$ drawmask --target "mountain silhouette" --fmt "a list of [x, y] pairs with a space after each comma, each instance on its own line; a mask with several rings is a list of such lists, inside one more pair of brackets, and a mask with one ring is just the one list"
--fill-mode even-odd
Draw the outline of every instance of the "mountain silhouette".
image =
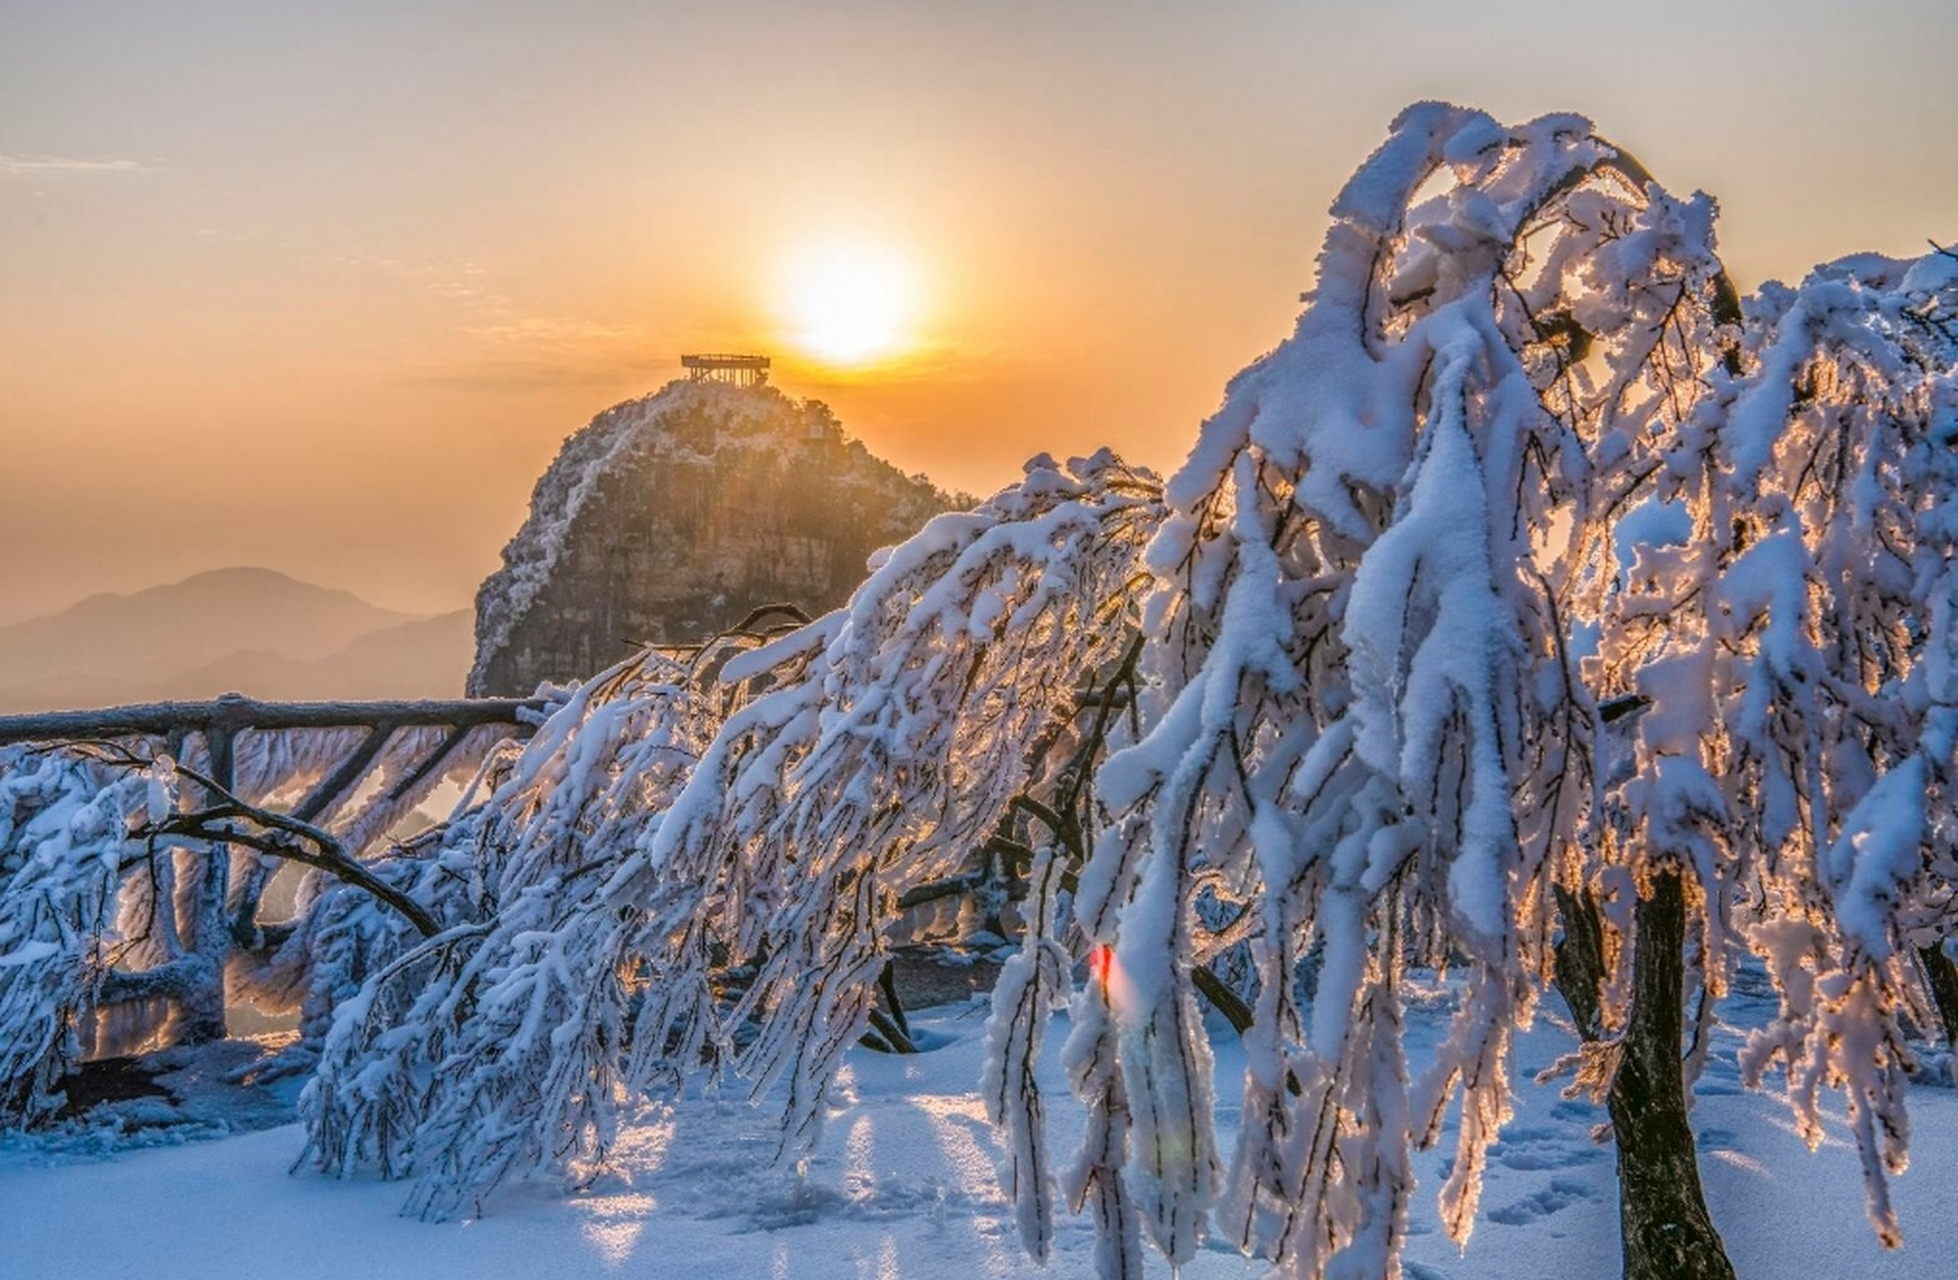
[[454, 696], [461, 688], [471, 655], [471, 623], [467, 611], [426, 618], [381, 608], [347, 591], [322, 587], [264, 568], [226, 568], [125, 595], [94, 595], [59, 613], [0, 627], [0, 713], [183, 698], [207, 698], [232, 690], [273, 699]]

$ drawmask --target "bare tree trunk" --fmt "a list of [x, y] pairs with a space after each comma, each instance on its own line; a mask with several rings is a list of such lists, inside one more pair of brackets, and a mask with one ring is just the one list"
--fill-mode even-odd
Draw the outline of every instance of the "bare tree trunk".
[[1917, 949], [1919, 960], [1925, 972], [1942, 1026], [1948, 1048], [1958, 1054], [1958, 968], [1937, 944]]
[[[1686, 916], [1684, 889], [1676, 873], [1655, 876], [1652, 896], [1637, 903], [1632, 1005], [1620, 1062], [1607, 1099], [1617, 1149], [1624, 1280], [1734, 1280], [1735, 1274], [1705, 1203], [1681, 1070]], [[1592, 902], [1559, 892], [1566, 932], [1556, 957], [1556, 979], [1585, 1039], [1597, 1039], [1602, 1033], [1598, 993], [1604, 977], [1600, 925]]]

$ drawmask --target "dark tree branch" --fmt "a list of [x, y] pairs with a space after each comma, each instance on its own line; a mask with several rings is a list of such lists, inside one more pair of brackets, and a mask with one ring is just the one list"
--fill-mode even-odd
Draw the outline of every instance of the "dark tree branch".
[[1603, 927], [1596, 903], [1588, 891], [1572, 891], [1556, 885], [1554, 892], [1563, 925], [1563, 935], [1554, 948], [1554, 983], [1571, 1011], [1575, 1025], [1583, 1041], [1592, 1042], [1603, 1039], [1602, 986], [1607, 976], [1603, 947]]
[[[241, 844], [262, 854], [312, 866], [364, 891], [398, 911], [427, 938], [440, 932], [440, 926], [419, 904], [379, 878], [346, 852], [340, 841], [329, 832], [310, 823], [245, 802], [208, 775], [179, 763], [176, 771], [218, 798], [216, 802], [197, 811], [174, 813], [137, 829], [133, 835], [151, 838], [164, 837]], [[124, 768], [148, 767], [152, 763], [116, 742], [75, 744], [92, 748], [105, 763]], [[235, 820], [245, 820], [265, 830], [259, 833], [230, 825]]]
[[891, 1016], [902, 1033], [908, 1038], [912, 1035], [909, 1023], [895, 984], [894, 962], [887, 960], [879, 975], [878, 984]]
[[874, 1033], [867, 1033], [861, 1040], [867, 1047], [897, 1054], [915, 1054], [919, 1051], [916, 1045], [891, 1016], [881, 1009], [873, 1007], [867, 1016]]
[[1926, 976], [1946, 1039], [1947, 1047], [1958, 1053], [1958, 967], [1936, 944], [1917, 948], [1917, 956]]
[[1193, 965], [1191, 971], [1192, 984], [1231, 1024], [1234, 1030], [1241, 1036], [1251, 1029], [1255, 1020], [1252, 1010], [1233, 990], [1206, 965]]
[[[173, 814], [140, 830], [135, 834], [239, 843], [260, 853], [318, 868], [388, 904], [410, 921], [424, 937], [433, 937], [441, 927], [421, 906], [347, 855], [339, 841], [325, 830], [229, 797], [218, 804], [197, 811]], [[264, 834], [226, 825], [232, 819], [243, 819], [268, 829]]]

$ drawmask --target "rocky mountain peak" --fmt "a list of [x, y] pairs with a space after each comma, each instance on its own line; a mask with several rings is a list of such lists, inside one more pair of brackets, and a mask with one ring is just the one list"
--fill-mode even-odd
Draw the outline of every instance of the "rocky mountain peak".
[[477, 596], [477, 654], [468, 689], [475, 695], [527, 694], [540, 682], [586, 678], [646, 643], [685, 644], [713, 635], [765, 603], [792, 602], [814, 615], [840, 605], [863, 578], [870, 553], [908, 536], [955, 501], [921, 477], [908, 477], [849, 438], [823, 402], [795, 399], [774, 388], [683, 381], [607, 410], [568, 440], [534, 490], [528, 519], [503, 552], [504, 567], [485, 581]]

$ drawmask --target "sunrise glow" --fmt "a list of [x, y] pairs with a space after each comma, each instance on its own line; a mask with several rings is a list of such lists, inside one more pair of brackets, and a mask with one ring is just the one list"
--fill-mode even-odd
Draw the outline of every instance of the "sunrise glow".
[[788, 323], [790, 342], [819, 361], [840, 366], [862, 365], [894, 356], [913, 343], [919, 297], [915, 271], [899, 255], [873, 243], [837, 242], [809, 248], [792, 259], [785, 274], [782, 310]]

